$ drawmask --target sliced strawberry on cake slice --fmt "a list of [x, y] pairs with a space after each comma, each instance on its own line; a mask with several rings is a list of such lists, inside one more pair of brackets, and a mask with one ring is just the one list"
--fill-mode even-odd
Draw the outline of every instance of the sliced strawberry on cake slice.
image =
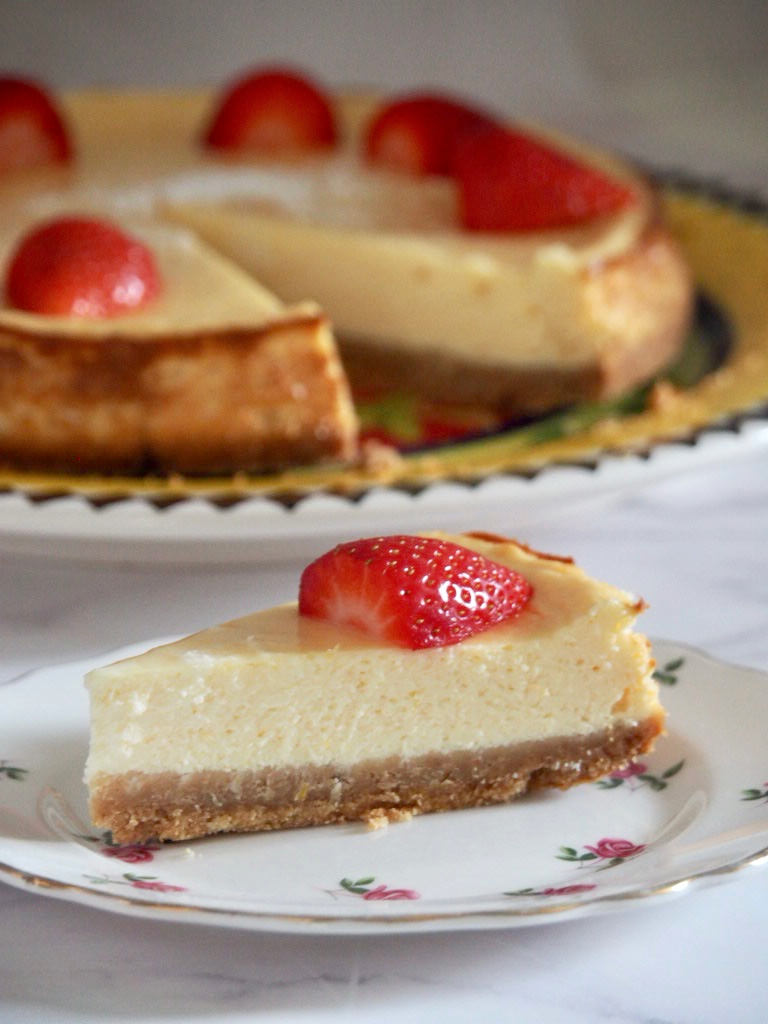
[[226, 91], [204, 135], [204, 144], [213, 149], [239, 151], [271, 155], [307, 150], [327, 149], [337, 142], [337, 127], [331, 101], [321, 88], [308, 78], [287, 68], [276, 67], [262, 69], [238, 79]]
[[48, 92], [36, 83], [25, 79], [0, 76], [0, 172], [29, 168], [54, 163], [63, 163], [70, 159], [72, 152], [71, 142], [62, 117]]
[[97, 318], [110, 317], [142, 307], [158, 294], [161, 288], [159, 275], [152, 252], [147, 246], [115, 225], [99, 219], [86, 217], [61, 217], [37, 226], [21, 239], [10, 260], [6, 280], [6, 297], [9, 304], [18, 309], [39, 314]]
[[571, 227], [615, 212], [634, 202], [637, 196], [631, 187], [567, 153], [519, 131], [505, 128], [497, 128], [461, 139], [456, 152], [455, 171], [459, 189], [459, 201], [463, 227], [475, 231], [534, 231]]
[[532, 588], [522, 575], [469, 549], [449, 541], [419, 536], [396, 535], [366, 539], [340, 544], [309, 565], [302, 574], [299, 591], [299, 613], [358, 628], [389, 643], [413, 649], [453, 645], [521, 612], [532, 596]]
[[498, 123], [486, 112], [444, 95], [426, 93], [407, 96], [393, 101], [379, 110], [368, 126], [364, 141], [364, 156], [369, 163], [417, 176], [452, 174], [454, 167], [454, 154], [457, 144], [469, 135], [494, 126]]

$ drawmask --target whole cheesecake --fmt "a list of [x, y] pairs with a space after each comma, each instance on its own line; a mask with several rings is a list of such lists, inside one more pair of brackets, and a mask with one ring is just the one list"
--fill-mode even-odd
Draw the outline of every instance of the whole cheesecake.
[[[286, 465], [351, 459], [356, 452], [357, 420], [328, 320], [314, 303], [286, 306], [251, 277], [188, 231], [153, 221], [128, 221], [132, 236], [142, 240], [154, 255], [163, 284], [160, 295], [145, 308], [104, 319], [42, 315], [7, 307], [0, 308], [0, 460], [25, 468], [89, 471], [216, 473], [277, 469]], [[4, 265], [17, 236], [9, 230], [0, 240], [0, 261]]]
[[454, 543], [524, 577], [533, 596], [519, 614], [458, 643], [416, 650], [386, 643], [353, 626], [342, 626], [301, 613], [295, 603], [261, 611], [91, 672], [86, 679], [91, 705], [91, 742], [86, 771], [92, 821], [122, 844], [150, 839], [189, 839], [219, 832], [275, 829], [363, 819], [372, 821], [500, 802], [541, 787], [566, 788], [611, 772], [649, 749], [664, 725], [648, 640], [632, 628], [643, 602], [623, 591], [591, 578], [567, 559], [539, 554], [518, 543], [486, 534], [427, 534], [425, 538]]
[[[642, 176], [618, 159], [563, 139], [547, 139], [553, 146], [604, 172], [633, 191], [633, 203], [577, 226], [522, 233], [467, 231], [460, 222], [455, 180], [432, 175], [416, 179], [368, 165], [360, 158], [365, 128], [383, 100], [347, 95], [332, 97], [340, 136], [332, 151], [306, 155], [257, 157], [205, 148], [201, 136], [216, 104], [216, 94], [97, 90], [62, 97], [62, 109], [72, 132], [74, 157], [69, 163], [6, 176], [0, 207], [0, 234], [7, 240], [18, 226], [73, 211], [182, 226], [290, 306], [312, 300], [333, 327], [346, 377], [358, 393], [403, 391], [443, 402], [490, 407], [509, 418], [541, 413], [580, 402], [619, 395], [662, 370], [680, 350], [690, 315], [692, 288], [685, 262], [661, 219], [654, 192]], [[258, 443], [254, 434], [249, 458], [229, 457], [230, 441], [222, 438], [220, 458], [130, 458], [105, 444], [93, 446], [85, 463], [61, 450], [48, 462], [42, 444], [26, 452], [12, 438], [0, 453], [8, 461], [44, 467], [139, 470], [145, 465], [186, 472], [259, 471], [314, 459], [309, 449], [285, 447], [279, 457], [254, 458]], [[352, 451], [348, 414], [331, 431], [346, 439], [317, 452], [317, 458], [347, 459]], [[29, 320], [27, 332], [42, 344], [77, 334], [74, 329]], [[210, 328], [221, 336], [229, 330], [232, 317], [214, 300], [221, 319]], [[181, 336], [187, 327], [167, 320], [163, 336]], [[51, 411], [52, 431], [68, 416], [64, 405]], [[29, 415], [12, 407], [12, 387], [1, 400], [11, 404], [10, 419]], [[56, 400], [56, 388], [35, 398], [41, 407]], [[316, 437], [327, 433], [327, 406], [315, 428]], [[254, 405], [256, 420], [270, 419], [271, 411]], [[137, 337], [144, 345], [154, 328], [138, 328]], [[296, 393], [314, 390], [297, 376]], [[119, 333], [124, 337], [138, 321], [126, 320]], [[3, 310], [2, 323], [17, 324], [10, 310]], [[108, 362], [108, 344], [98, 348]]]

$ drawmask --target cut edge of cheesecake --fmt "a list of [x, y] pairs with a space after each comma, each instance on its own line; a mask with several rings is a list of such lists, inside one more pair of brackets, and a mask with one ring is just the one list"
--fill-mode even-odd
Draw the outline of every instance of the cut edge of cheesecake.
[[582, 339], [590, 338], [594, 349], [575, 361], [548, 362], [534, 354], [518, 361], [503, 352], [491, 360], [473, 360], [467, 356], [435, 349], [413, 350], [391, 339], [338, 331], [338, 344], [352, 390], [371, 391], [409, 388], [427, 399], [490, 407], [508, 418], [544, 414], [579, 403], [612, 400], [648, 382], [675, 361], [692, 320], [694, 295], [689, 271], [676, 244], [662, 228], [650, 228], [629, 252], [580, 275], [579, 295], [570, 321], [559, 326], [552, 322], [549, 337], [563, 343], [566, 331], [577, 331]]
[[[365, 394], [376, 390], [414, 392], [430, 400], [491, 407], [510, 417], [542, 413], [581, 402], [614, 398], [651, 379], [674, 361], [684, 342], [693, 317], [693, 280], [680, 247], [661, 221], [657, 202], [646, 188], [642, 220], [623, 231], [604, 222], [604, 232], [613, 244], [572, 246], [567, 232], [503, 241], [486, 235], [457, 237], [447, 232], [380, 231], [303, 220], [264, 209], [252, 202], [166, 203], [162, 213], [171, 221], [186, 226], [289, 301], [303, 294], [315, 296], [333, 321], [343, 362], [353, 389]], [[361, 298], [354, 290], [354, 267], [364, 268], [371, 291]], [[346, 264], [351, 274], [336, 272]]]
[[[294, 604], [265, 610], [88, 674], [86, 682], [91, 698], [91, 747], [86, 772], [92, 822], [120, 843], [192, 839], [220, 832], [255, 831], [355, 821], [378, 822], [418, 814], [494, 804], [543, 788], [565, 788], [605, 776], [648, 751], [664, 729], [665, 716], [652, 675], [654, 663], [648, 640], [631, 628], [644, 603], [626, 592], [591, 579], [569, 560], [543, 555], [513, 541], [482, 533], [450, 538], [533, 578], [532, 605], [517, 619], [450, 648], [416, 652], [376, 644], [358, 630], [341, 629], [299, 617]], [[154, 725], [145, 717], [155, 701], [160, 705]]]

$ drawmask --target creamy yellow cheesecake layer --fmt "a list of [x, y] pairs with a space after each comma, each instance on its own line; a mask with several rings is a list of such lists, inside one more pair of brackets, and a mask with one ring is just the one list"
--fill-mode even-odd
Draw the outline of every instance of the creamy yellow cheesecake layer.
[[533, 601], [517, 620], [494, 628], [459, 645], [415, 652], [382, 645], [361, 632], [298, 616], [295, 603], [259, 612], [88, 674], [92, 712], [92, 736], [86, 779], [131, 772], [234, 770], [306, 764], [339, 766], [394, 755], [408, 758], [435, 751], [472, 750], [565, 736], [583, 736], [661, 716], [647, 641], [630, 629], [641, 604], [627, 593], [596, 582], [567, 562], [538, 557], [513, 544], [500, 547], [461, 537], [462, 542], [522, 571], [535, 587]]
[[[259, 162], [205, 153], [199, 139], [214, 102], [213, 94], [98, 91], [65, 96], [64, 105], [75, 135], [76, 157], [73, 167], [42, 172], [8, 184], [4, 206], [28, 219], [64, 211], [157, 215], [189, 226], [222, 253], [234, 259], [285, 302], [318, 301], [341, 334], [401, 343], [411, 349], [460, 355], [471, 351], [472, 360], [493, 364], [513, 353], [515, 361], [579, 367], [616, 342], [613, 324], [602, 324], [586, 292], [584, 274], [630, 251], [647, 226], [652, 197], [631, 171], [618, 160], [578, 147], [580, 155], [635, 183], [640, 201], [623, 212], [581, 228], [530, 235], [484, 235], [465, 232], [457, 225], [455, 185], [442, 179], [421, 180], [364, 169], [359, 160], [361, 126], [373, 108], [371, 101], [346, 99], [339, 104], [345, 139], [335, 156], [292, 163]], [[0, 208], [0, 228], [5, 235], [4, 214]]]
[[214, 208], [207, 204], [176, 204], [167, 212], [256, 276], [288, 302], [307, 296], [317, 297], [341, 335], [397, 343], [417, 352], [472, 357], [473, 361], [494, 364], [508, 360], [535, 365], [555, 361], [559, 367], [580, 366], [599, 355], [616, 340], [613, 324], [602, 326], [590, 306], [584, 274], [587, 262], [602, 245], [579, 251], [561, 241], [536, 244], [531, 239], [502, 243], [435, 233], [398, 233], [317, 223], [259, 209], [259, 203], [234, 200]]
[[[147, 245], [155, 257], [161, 281], [161, 291], [157, 297], [140, 309], [105, 319], [88, 319], [63, 316], [38, 315], [0, 305], [0, 326], [45, 334], [63, 334], [113, 337], [117, 334], [154, 338], [165, 333], [174, 335], [205, 331], [225, 331], [229, 328], [261, 326], [284, 319], [318, 316], [320, 311], [314, 304], [304, 303], [289, 310], [271, 293], [242, 270], [185, 230], [142, 220], [127, 219], [119, 222], [124, 229]], [[0, 273], [3, 277], [14, 248], [21, 236], [19, 232], [0, 235]]]

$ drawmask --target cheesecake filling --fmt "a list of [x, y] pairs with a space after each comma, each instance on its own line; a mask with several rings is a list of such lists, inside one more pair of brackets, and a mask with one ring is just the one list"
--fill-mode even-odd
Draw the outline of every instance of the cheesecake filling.
[[[300, 618], [292, 604], [217, 628], [204, 644], [160, 649], [147, 655], [140, 666], [125, 662], [91, 675], [87, 681], [98, 704], [89, 770], [113, 772], [266, 769], [291, 764], [352, 764], [368, 758], [425, 756], [434, 750], [481, 749], [566, 734], [586, 735], [620, 720], [632, 724], [642, 718], [653, 689], [635, 681], [649, 655], [645, 643], [619, 633], [607, 649], [599, 647], [604, 625], [599, 614], [581, 623], [583, 630], [562, 630], [563, 644], [553, 653], [542, 639], [514, 626], [498, 626], [457, 646], [408, 653], [360, 642], [354, 630], [336, 629], [328, 647], [317, 647], [314, 640], [331, 629], [326, 624]], [[287, 629], [295, 622], [302, 647], [295, 652], [254, 648], [260, 631]], [[523, 620], [542, 614], [535, 596]], [[232, 637], [231, 654], [220, 651]]]
[[427, 811], [495, 802], [539, 786], [566, 786], [600, 776], [647, 749], [664, 724], [648, 641], [630, 627], [643, 604], [625, 592], [592, 580], [568, 561], [538, 556], [519, 546], [466, 535], [458, 541], [517, 570], [530, 581], [534, 594], [524, 613], [456, 645], [415, 651], [383, 645], [362, 631], [299, 615], [295, 602], [249, 615], [92, 672], [86, 678], [91, 700], [91, 745], [86, 770], [94, 824], [111, 830], [119, 842], [143, 837], [186, 838], [218, 831], [281, 827], [368, 817], [383, 810]]
[[[164, 221], [186, 226], [289, 304], [310, 298], [322, 305], [340, 334], [395, 342], [427, 353], [463, 354], [471, 337], [472, 359], [492, 365], [512, 353], [516, 362], [583, 366], [614, 339], [589, 336], [594, 327], [581, 301], [579, 285], [583, 275], [631, 252], [647, 227], [654, 204], [652, 193], [629, 167], [607, 155], [578, 147], [580, 156], [633, 183], [639, 200], [618, 214], [579, 227], [527, 235], [469, 233], [458, 225], [455, 184], [444, 178], [417, 179], [371, 169], [360, 163], [360, 133], [376, 102], [344, 97], [338, 102], [344, 142], [335, 156], [286, 162], [210, 155], [198, 142], [211, 100], [204, 94], [80, 93], [67, 97], [67, 116], [79, 129], [77, 165], [16, 184], [10, 209], [28, 221], [74, 210]], [[190, 286], [187, 298], [197, 308], [199, 290]], [[119, 133], [113, 125], [117, 103], [122, 113]], [[12, 224], [2, 223], [4, 237], [13, 236]], [[558, 140], [567, 149], [574, 143]]]

